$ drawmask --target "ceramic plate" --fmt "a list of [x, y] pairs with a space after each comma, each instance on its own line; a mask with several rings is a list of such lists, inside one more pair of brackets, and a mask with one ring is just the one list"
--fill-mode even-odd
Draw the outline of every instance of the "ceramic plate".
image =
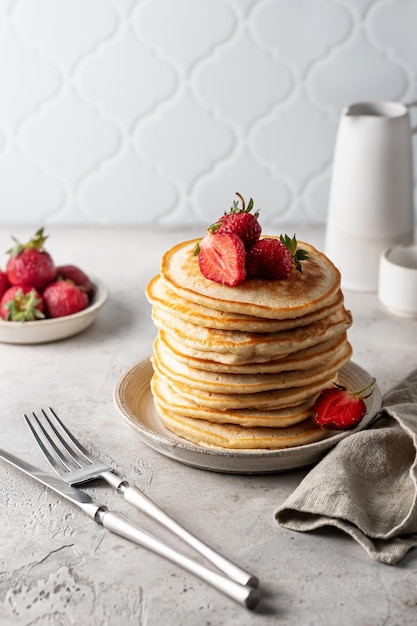
[[94, 295], [91, 304], [84, 310], [74, 314], [58, 318], [25, 322], [12, 322], [0, 320], [0, 342], [15, 344], [36, 344], [54, 341], [66, 338], [79, 333], [91, 325], [100, 310], [108, 299], [108, 291], [106, 286], [98, 279], [92, 278], [94, 290]]
[[[379, 388], [375, 385], [373, 393], [367, 400], [367, 412], [360, 423], [355, 429], [347, 431], [336, 431], [331, 437], [315, 443], [279, 450], [228, 450], [217, 448], [205, 448], [184, 440], [167, 430], [162, 423], [155, 409], [149, 383], [152, 375], [152, 367], [149, 359], [136, 364], [123, 375], [116, 386], [114, 392], [115, 403], [123, 418], [136, 430], [143, 442], [153, 449], [170, 458], [185, 464], [207, 470], [231, 473], [269, 473], [289, 470], [314, 464], [332, 447], [343, 438], [367, 427], [372, 421], [381, 407], [381, 396]], [[340, 383], [352, 389], [362, 389], [373, 379], [368, 373], [357, 365], [351, 362], [340, 371]]]

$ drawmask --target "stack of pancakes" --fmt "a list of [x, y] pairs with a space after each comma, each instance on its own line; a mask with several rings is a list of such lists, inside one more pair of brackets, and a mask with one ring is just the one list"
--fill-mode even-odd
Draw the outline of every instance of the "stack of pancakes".
[[239, 449], [275, 449], [303, 445], [326, 437], [329, 433], [318, 428], [311, 418], [314, 401], [322, 389], [337, 381], [338, 372], [350, 358], [352, 352], [346, 333], [352, 322], [351, 315], [344, 307], [340, 284], [340, 274], [328, 258], [308, 244], [299, 244], [309, 255], [301, 273], [294, 268], [287, 279], [271, 281], [257, 279], [247, 280], [235, 287], [229, 287], [206, 279], [199, 270], [198, 258], [194, 253], [197, 239], [173, 246], [162, 258], [160, 273], [147, 285], [146, 294], [153, 307], [152, 316], [158, 330], [152, 358], [154, 373], [151, 386], [156, 408], [164, 425], [179, 436], [202, 446]]

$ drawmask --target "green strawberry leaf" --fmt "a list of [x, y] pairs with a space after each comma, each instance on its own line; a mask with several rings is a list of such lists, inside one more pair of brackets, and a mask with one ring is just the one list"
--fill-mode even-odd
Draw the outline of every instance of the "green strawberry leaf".
[[302, 267], [301, 262], [309, 259], [308, 252], [302, 249], [297, 249], [297, 241], [295, 235], [291, 238], [286, 234], [284, 235], [280, 235], [280, 240], [286, 247], [290, 252], [292, 256], [295, 267], [298, 271], [302, 272]]
[[32, 248], [42, 250], [44, 247], [45, 242], [48, 237], [47, 235], [44, 235], [44, 229], [40, 228], [35, 234], [27, 243], [23, 244], [18, 241], [15, 237], [11, 237], [16, 243], [16, 245], [8, 250], [7, 249], [7, 254], [15, 258], [15, 257], [19, 256], [24, 249], [28, 249]]

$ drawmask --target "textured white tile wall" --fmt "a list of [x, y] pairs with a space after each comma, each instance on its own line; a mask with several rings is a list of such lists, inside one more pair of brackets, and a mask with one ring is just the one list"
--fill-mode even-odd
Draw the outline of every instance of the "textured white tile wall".
[[206, 225], [231, 205], [235, 191], [254, 198], [264, 224], [325, 222], [334, 145], [340, 112], [347, 103], [368, 99], [415, 100], [417, 96], [417, 0], [0, 0], [0, 224], [115, 224]]

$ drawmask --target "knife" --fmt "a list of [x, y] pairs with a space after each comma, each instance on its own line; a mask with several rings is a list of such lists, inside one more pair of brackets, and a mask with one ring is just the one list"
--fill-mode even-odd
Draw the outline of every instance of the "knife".
[[65, 498], [80, 508], [93, 520], [108, 530], [137, 544], [148, 549], [172, 562], [198, 577], [240, 604], [249, 609], [254, 609], [258, 603], [260, 598], [259, 590], [238, 583], [208, 568], [175, 550], [152, 535], [135, 525], [122, 515], [114, 511], [108, 510], [106, 506], [94, 503], [88, 494], [81, 490], [69, 485], [59, 478], [51, 475], [18, 458], [12, 454], [0, 448], [0, 458]]

